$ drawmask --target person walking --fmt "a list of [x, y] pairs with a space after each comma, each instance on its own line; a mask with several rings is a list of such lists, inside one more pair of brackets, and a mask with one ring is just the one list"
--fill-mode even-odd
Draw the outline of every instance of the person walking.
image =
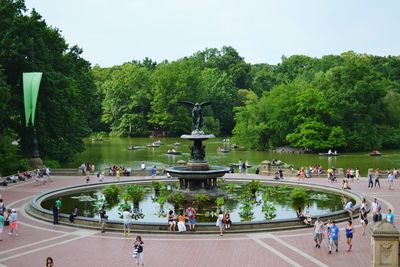
[[104, 233], [105, 231], [105, 225], [106, 221], [108, 218], [107, 214], [106, 216], [105, 206], [103, 205], [100, 210], [99, 213], [99, 221], [101, 228], [101, 233]]
[[314, 224], [314, 229], [313, 234], [314, 240], [316, 244], [315, 246], [316, 248], [320, 248], [321, 247], [322, 239], [324, 231], [324, 224], [320, 219], [320, 217], [317, 217], [317, 219]]
[[186, 210], [186, 214], [188, 218], [189, 227], [189, 231], [193, 231], [194, 233], [196, 221], [196, 210], [189, 204], [187, 209]]
[[75, 206], [71, 213], [69, 217], [69, 221], [72, 223], [74, 223], [74, 218], [77, 217], [78, 210], [77, 206]]
[[131, 223], [131, 219], [133, 214], [129, 211], [129, 208], [127, 208], [123, 211], [122, 216], [123, 214], [124, 228], [124, 236], [129, 236], [130, 234]]
[[355, 232], [355, 230], [352, 224], [352, 221], [350, 220], [349, 219], [348, 224], [345, 229], [346, 233], [346, 237], [348, 246], [348, 250], [346, 251], [350, 252], [352, 248], [352, 243], [353, 235]]
[[355, 176], [358, 183], [359, 181], [360, 175], [360, 171], [358, 167], [357, 167], [355, 172]]
[[374, 198], [374, 200], [371, 204], [372, 218], [374, 223], [377, 220], [375, 220], [376, 218], [376, 212], [377, 214], [379, 204], [378, 203], [376, 198]]
[[224, 222], [223, 224], [224, 215], [221, 209], [217, 218], [216, 224], [217, 228], [218, 226], [220, 231], [220, 236], [223, 236], [224, 230]]
[[388, 176], [389, 188], [389, 190], [392, 190], [393, 189], [393, 185], [395, 177], [395, 174], [392, 172], [390, 172]]
[[366, 234], [365, 233], [366, 227], [368, 224], [368, 222], [366, 208], [364, 207], [360, 209], [360, 219], [362, 230], [362, 235]]
[[45, 174], [48, 182], [51, 182], [52, 180], [50, 174], [50, 170], [47, 166], [45, 169]]
[[121, 174], [119, 169], [117, 169], [116, 173], [116, 177], [119, 182], [120, 180], [120, 178]]
[[144, 266], [144, 254], [143, 250], [144, 246], [144, 242], [142, 241], [141, 236], [137, 236], [135, 241], [134, 244], [134, 251], [133, 255], [136, 259], [137, 266], [141, 265]]
[[375, 188], [376, 188], [378, 184], [379, 187], [380, 189], [380, 181], [379, 183], [380, 174], [378, 168], [375, 172]]
[[373, 176], [372, 172], [369, 172], [368, 175], [368, 180], [369, 178], [368, 183], [368, 188], [371, 189], [373, 188]]
[[56, 203], [55, 202], [52, 208], [53, 218], [53, 225], [56, 226], [54, 225], [59, 224], [59, 220], [58, 222], [59, 216], [59, 208], [58, 208]]
[[9, 233], [9, 235], [13, 235], [14, 232], [17, 237], [18, 235], [18, 230], [17, 213], [15, 209], [11, 209], [11, 214], [9, 216], [9, 220], [11, 229]]
[[2, 236], [4, 224], [5, 219], [3, 215], [4, 214], [0, 214], [0, 241], [2, 241]]
[[336, 249], [336, 252], [338, 252], [338, 244], [339, 234], [339, 230], [338, 226], [337, 226], [335, 221], [333, 219], [332, 224], [329, 228], [329, 254], [331, 254], [331, 251], [334, 245], [335, 245]]

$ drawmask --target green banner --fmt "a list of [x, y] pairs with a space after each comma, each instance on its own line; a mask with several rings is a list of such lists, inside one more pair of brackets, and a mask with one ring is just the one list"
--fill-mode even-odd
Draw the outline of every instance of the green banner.
[[23, 82], [24, 102], [25, 112], [26, 126], [28, 126], [30, 118], [33, 126], [34, 125], [35, 115], [37, 100], [42, 74], [41, 72], [33, 72], [31, 73], [23, 73]]

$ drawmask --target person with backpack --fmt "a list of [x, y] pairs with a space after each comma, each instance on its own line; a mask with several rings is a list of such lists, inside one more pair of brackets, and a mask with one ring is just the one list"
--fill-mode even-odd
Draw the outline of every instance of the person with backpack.
[[189, 231], [193, 231], [194, 233], [196, 221], [195, 219], [196, 215], [196, 211], [189, 203], [187, 210], [186, 208], [186, 212], [188, 219], [189, 227]]

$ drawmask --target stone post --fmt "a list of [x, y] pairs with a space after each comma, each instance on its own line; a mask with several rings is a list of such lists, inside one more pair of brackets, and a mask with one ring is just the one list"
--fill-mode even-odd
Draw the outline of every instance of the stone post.
[[372, 258], [372, 267], [392, 267], [399, 266], [399, 240], [400, 234], [395, 226], [385, 221], [381, 221], [376, 224], [373, 229], [370, 230], [371, 234]]
[[262, 161], [260, 165], [261, 165], [261, 167], [260, 174], [263, 175], [270, 175], [271, 171], [271, 165], [270, 161], [264, 160], [266, 161]]

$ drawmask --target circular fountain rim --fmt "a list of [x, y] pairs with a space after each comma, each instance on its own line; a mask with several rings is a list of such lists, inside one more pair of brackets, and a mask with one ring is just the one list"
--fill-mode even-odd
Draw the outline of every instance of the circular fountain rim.
[[[62, 196], [75, 191], [81, 191], [81, 189], [92, 189], [102, 187], [111, 184], [137, 184], [135, 183], [145, 184], [150, 183], [155, 180], [166, 182], [177, 181], [166, 178], [154, 179], [150, 179], [140, 179], [84, 185], [84, 184], [61, 188], [42, 193], [32, 198], [30, 204], [25, 207], [26, 212], [30, 215], [39, 219], [48, 221], [52, 221], [52, 211], [43, 208], [41, 204], [44, 200], [58, 195]], [[291, 219], [279, 219], [267, 221], [235, 222], [234, 227], [239, 228], [235, 232], [239, 233], [248, 232], [264, 231], [287, 230], [306, 227], [296, 218]], [[257, 179], [264, 184], [271, 185], [286, 185], [291, 187], [298, 186], [304, 187], [310, 189], [337, 194], [342, 194], [356, 201], [353, 216], [358, 216], [357, 210], [359, 210], [363, 196], [355, 192], [343, 191], [335, 187], [316, 184], [305, 184], [289, 181], [275, 181], [261, 179]], [[133, 222], [133, 229], [138, 232], [161, 233], [171, 233], [167, 231], [168, 226], [167, 223], [141, 222]], [[75, 219], [76, 223], [72, 226], [68, 221], [69, 214], [61, 213], [60, 218], [61, 222], [71, 226], [86, 228], [92, 228], [99, 229], [98, 219], [79, 216]], [[349, 219], [348, 212], [344, 210], [334, 212], [330, 212], [317, 216], [323, 219], [335, 219], [339, 221], [343, 221]], [[197, 223], [199, 233], [213, 233], [217, 231], [214, 223]], [[116, 230], [121, 231], [123, 222], [119, 220], [109, 220], [106, 226], [112, 230]], [[241, 184], [255, 179], [239, 178], [228, 178], [226, 180]], [[207, 229], [212, 229], [202, 232], [201, 230], [202, 228]], [[313, 219], [317, 218], [313, 216]]]

